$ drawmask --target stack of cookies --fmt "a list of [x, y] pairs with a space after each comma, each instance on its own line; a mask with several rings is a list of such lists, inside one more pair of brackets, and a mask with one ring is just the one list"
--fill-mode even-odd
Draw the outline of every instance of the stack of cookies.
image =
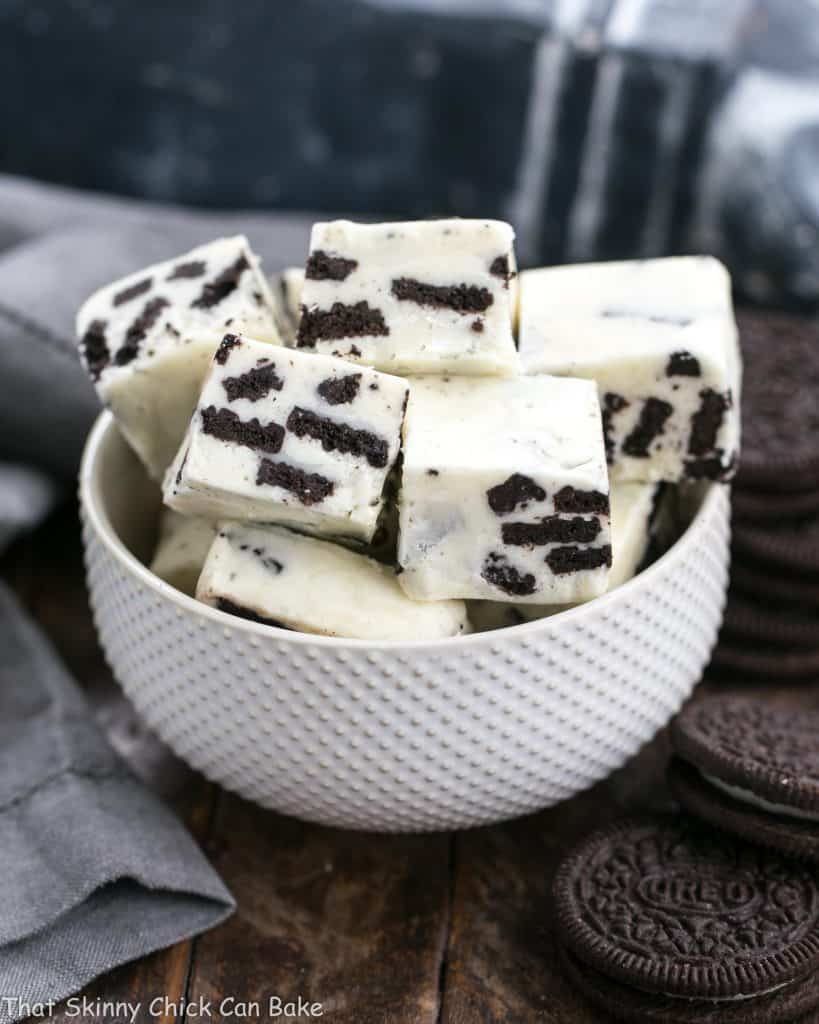
[[557, 872], [554, 886], [555, 922], [564, 969], [569, 980], [610, 1017], [633, 1024], [767, 1024], [816, 1020], [819, 1007], [819, 774], [819, 711], [793, 711], [753, 699], [717, 696], [693, 702], [678, 716], [670, 731], [675, 754], [668, 773], [671, 790], [688, 814], [624, 821], [592, 834], [566, 857]]
[[743, 456], [733, 489], [733, 557], [730, 595], [722, 635], [713, 660], [716, 668], [743, 675], [798, 679], [819, 676], [819, 399], [819, 326], [806, 318], [790, 314], [746, 311], [738, 316], [744, 360], [743, 401]]

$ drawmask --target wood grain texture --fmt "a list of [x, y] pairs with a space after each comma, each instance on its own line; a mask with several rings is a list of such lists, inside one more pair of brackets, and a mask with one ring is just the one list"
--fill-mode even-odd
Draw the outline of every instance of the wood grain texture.
[[240, 904], [238, 914], [224, 926], [204, 936], [197, 942], [190, 987], [191, 998], [258, 1000], [264, 1013], [270, 996], [321, 1002], [326, 1017], [337, 1024], [433, 1024], [439, 1017], [439, 973], [447, 929], [450, 839], [445, 836], [379, 836], [326, 829], [264, 812], [236, 798], [224, 796], [207, 851]]

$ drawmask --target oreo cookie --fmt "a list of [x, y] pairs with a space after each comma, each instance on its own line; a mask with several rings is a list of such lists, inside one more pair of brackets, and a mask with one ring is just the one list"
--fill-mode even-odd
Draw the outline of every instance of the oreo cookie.
[[737, 315], [744, 362], [743, 389], [743, 454], [736, 480], [740, 488], [794, 492], [819, 491], [819, 405], [814, 398], [819, 391], [819, 331], [814, 323], [806, 318], [782, 313], [742, 311]]
[[732, 510], [735, 521], [739, 523], [775, 524], [792, 521], [819, 514], [819, 490], [785, 494], [751, 489], [734, 488], [732, 496]]
[[758, 641], [737, 643], [731, 643], [729, 638], [723, 636], [713, 653], [711, 664], [716, 668], [724, 670], [733, 675], [770, 680], [812, 680], [819, 677], [819, 651], [786, 649]]
[[741, 558], [800, 575], [814, 573], [819, 575], [819, 519], [807, 519], [791, 523], [781, 523], [775, 529], [736, 524], [732, 533], [732, 544], [734, 552]]
[[819, 612], [800, 609], [772, 601], [763, 601], [734, 592], [729, 597], [723, 621], [722, 634], [723, 640], [730, 646], [732, 641], [741, 641], [745, 644], [761, 643], [775, 650], [788, 649], [819, 651]]
[[765, 601], [771, 599], [785, 606], [789, 605], [819, 609], [819, 574], [810, 574], [802, 576], [795, 574], [774, 573], [762, 565], [734, 557], [731, 567], [731, 581], [732, 591], [738, 591]]
[[676, 797], [687, 810], [720, 828], [767, 847], [819, 862], [819, 711], [790, 710], [773, 707], [763, 701], [748, 698], [715, 696], [689, 704], [671, 724], [671, 741], [676, 754], [669, 771], [669, 782]]
[[819, 1004], [819, 877], [808, 867], [706, 828], [692, 818], [632, 819], [596, 832], [577, 847], [561, 864], [554, 883], [555, 910], [567, 973], [588, 997], [622, 1021], [752, 1024], [790, 1021]]

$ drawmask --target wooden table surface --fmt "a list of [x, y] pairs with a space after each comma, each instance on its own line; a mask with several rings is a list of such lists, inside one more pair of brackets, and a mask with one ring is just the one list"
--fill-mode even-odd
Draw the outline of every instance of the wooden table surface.
[[[309, 1019], [268, 1014], [269, 997], [322, 1003], [323, 1019], [336, 1024], [525, 1024], [536, 1022], [584, 1024], [605, 1019], [564, 982], [557, 964], [549, 910], [549, 891], [554, 869], [563, 852], [587, 831], [629, 811], [672, 807], [663, 779], [668, 743], [662, 734], [625, 768], [587, 793], [547, 811], [501, 825], [445, 836], [384, 836], [350, 833], [305, 824], [258, 808], [216, 788], [185, 767], [147, 731], [115, 685], [96, 642], [85, 593], [76, 509], [71, 504], [60, 509], [40, 531], [16, 544], [0, 562], [0, 572], [53, 641], [59, 653], [87, 693], [110, 740], [141, 777], [179, 811], [238, 900], [238, 912], [228, 922], [204, 936], [116, 970], [92, 984], [84, 994], [93, 999], [141, 1001], [138, 1021], [179, 1022], [186, 1014], [148, 1015], [152, 998], [220, 1001], [230, 996], [256, 1020]], [[784, 705], [819, 706], [816, 686], [752, 687], [753, 692]], [[100, 1022], [100, 1016], [69, 1016], [63, 1008], [55, 1020]], [[708, 681], [703, 690], [726, 685]]]

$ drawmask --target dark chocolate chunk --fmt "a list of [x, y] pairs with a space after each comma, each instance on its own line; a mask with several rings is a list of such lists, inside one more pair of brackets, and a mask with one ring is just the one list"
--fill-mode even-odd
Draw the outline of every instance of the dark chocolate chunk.
[[222, 383], [227, 395], [229, 402], [244, 399], [255, 402], [265, 397], [272, 390], [281, 391], [284, 382], [275, 371], [275, 364], [271, 362], [254, 368], [247, 372], [238, 376], [225, 378]]
[[248, 607], [238, 604], [226, 598], [221, 597], [217, 599], [216, 607], [220, 610], [227, 613], [244, 619], [250, 621], [279, 628], [288, 628], [278, 621], [271, 618], [263, 617]]
[[593, 518], [588, 519], [581, 517], [563, 518], [559, 516], [549, 516], [536, 523], [503, 523], [502, 528], [502, 539], [505, 544], [516, 546], [541, 546], [552, 543], [573, 544], [586, 544], [592, 542], [598, 535], [601, 529], [599, 521]]
[[616, 414], [628, 407], [629, 403], [624, 397], [618, 394], [609, 392], [604, 395], [602, 409], [602, 415], [604, 438], [607, 462], [611, 464], [614, 460], [615, 454], [615, 444], [613, 436], [613, 419]]
[[368, 431], [354, 428], [300, 407], [294, 407], [287, 419], [287, 429], [299, 438], [308, 437], [321, 443], [323, 449], [328, 452], [337, 451], [366, 459], [369, 464], [375, 468], [383, 468], [388, 464], [389, 447], [387, 441]]
[[337, 378], [327, 378], [318, 385], [317, 390], [319, 395], [330, 405], [348, 404], [354, 401], [359, 393], [361, 377], [361, 373], [356, 373]]
[[256, 481], [257, 485], [267, 485], [279, 487], [296, 495], [303, 505], [310, 506], [319, 503], [334, 492], [334, 482], [318, 474], [311, 474], [289, 464], [266, 459], [262, 459], [258, 469]]
[[200, 294], [191, 304], [191, 308], [209, 309], [219, 304], [237, 289], [242, 274], [250, 268], [246, 256], [242, 254], [212, 280], [204, 285]]
[[605, 566], [611, 566], [612, 552], [610, 544], [596, 547], [580, 547], [571, 545], [553, 548], [546, 556], [545, 561], [555, 575], [559, 575], [595, 569]]
[[501, 516], [511, 513], [519, 506], [525, 508], [530, 500], [540, 502], [546, 499], [546, 491], [530, 478], [522, 474], [514, 473], [501, 484], [492, 487], [486, 492], [489, 505], [496, 515]]
[[730, 394], [718, 392], [709, 387], [700, 392], [701, 403], [699, 409], [692, 415], [688, 450], [689, 454], [696, 456], [705, 456], [713, 450], [725, 413], [731, 408], [731, 399]]
[[240, 337], [234, 334], [225, 334], [221, 343], [214, 356], [214, 360], [222, 366], [226, 363], [231, 351], [235, 348], [241, 345], [241, 341]]
[[328, 253], [322, 250], [315, 250], [309, 257], [305, 270], [305, 277], [314, 280], [326, 280], [343, 281], [358, 267], [358, 261], [335, 254]]
[[560, 489], [554, 496], [555, 511], [562, 513], [608, 515], [610, 510], [609, 496], [596, 490], [581, 490], [567, 485]]
[[103, 371], [110, 361], [110, 355], [105, 332], [108, 323], [100, 319], [95, 319], [88, 326], [80, 342], [88, 371], [93, 380], [97, 381]]
[[137, 357], [140, 345], [149, 331], [154, 325], [164, 309], [170, 305], [167, 299], [161, 297], [157, 297], [147, 302], [139, 316], [135, 319], [126, 332], [124, 341], [114, 357], [116, 364], [120, 366], [128, 364]]
[[392, 281], [391, 292], [400, 301], [408, 301], [424, 306], [450, 309], [460, 314], [471, 314], [484, 312], [494, 301], [492, 294], [488, 289], [479, 286], [462, 284], [445, 286], [432, 285], [412, 278], [401, 277]]
[[514, 276], [510, 270], [508, 255], [504, 254], [494, 258], [490, 266], [489, 270], [492, 275], [503, 279], [504, 283], [504, 287], [508, 287], [511, 277]]
[[201, 410], [202, 426], [203, 432], [218, 439], [253, 449], [267, 452], [276, 453], [281, 449], [285, 433], [284, 428], [276, 423], [263, 424], [256, 418], [244, 422], [234, 411], [225, 408], [217, 409], [214, 405]]
[[663, 400], [651, 397], [644, 402], [637, 424], [624, 441], [622, 447], [623, 453], [629, 456], [643, 458], [649, 457], [649, 450], [653, 441], [663, 433], [665, 423], [674, 411], [671, 404]]
[[152, 278], [148, 277], [122, 290], [115, 295], [113, 299], [113, 306], [118, 306], [124, 304], [148, 291], [152, 285]]
[[701, 369], [699, 361], [694, 355], [684, 349], [671, 354], [666, 369], [666, 376], [682, 376], [701, 377]]
[[177, 264], [173, 269], [167, 280], [171, 281], [179, 279], [192, 279], [204, 275], [206, 269], [206, 265], [205, 261], [195, 260]]
[[314, 347], [318, 341], [367, 336], [385, 336], [390, 333], [380, 309], [370, 307], [365, 299], [352, 305], [335, 302], [328, 310], [301, 308], [302, 312], [297, 337], [297, 347]]
[[530, 573], [522, 574], [515, 568], [507, 563], [503, 556], [493, 552], [488, 555], [481, 573], [481, 577], [507, 594], [517, 596], [526, 596], [535, 592], [536, 582], [534, 575]]

